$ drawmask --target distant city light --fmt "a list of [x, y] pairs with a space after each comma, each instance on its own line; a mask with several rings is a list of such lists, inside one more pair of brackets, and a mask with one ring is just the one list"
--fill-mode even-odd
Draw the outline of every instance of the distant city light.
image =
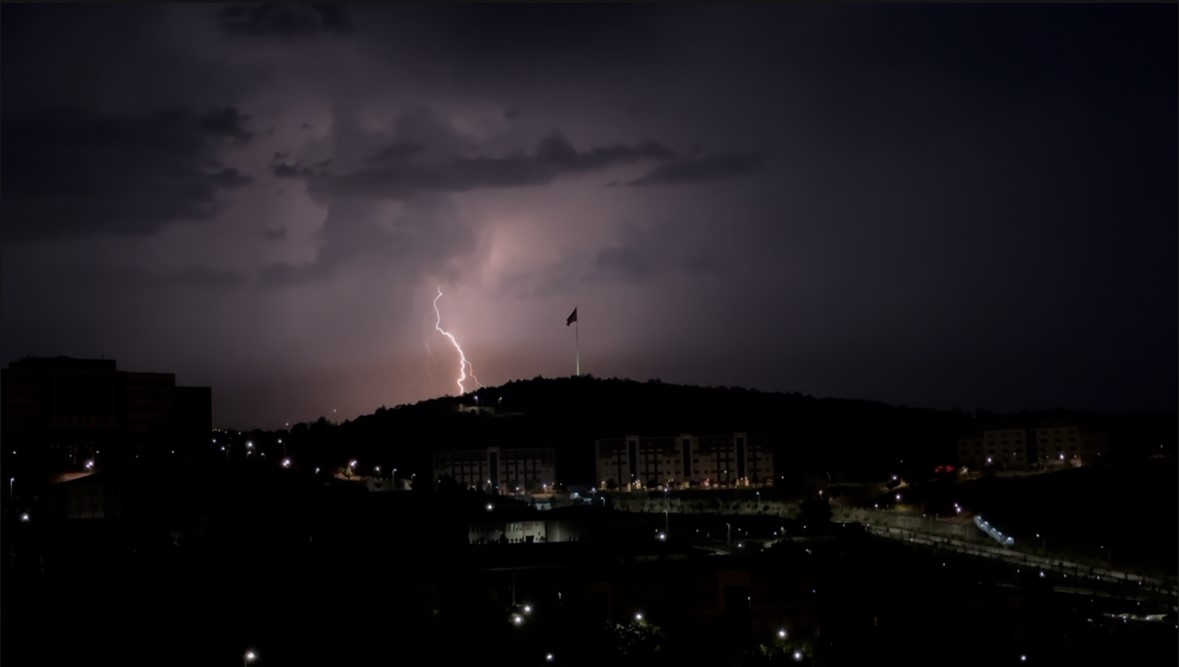
[[795, 661], [802, 661], [803, 659], [803, 655], [801, 651], [797, 650], [795, 650], [793, 654], [793, 657]]
[[546, 662], [553, 662], [555, 658], [553, 653], [546, 653], [545, 658]]
[[635, 615], [635, 620], [639, 622], [642, 622], [644, 618], [642, 612], [636, 612]]
[[30, 516], [28, 512], [25, 512], [20, 515], [20, 521], [26, 523], [30, 521]]
[[778, 630], [777, 635], [779, 639], [786, 639], [787, 637], [787, 632], [785, 629], [782, 629]]
[[290, 468], [291, 464], [291, 460], [288, 458], [284, 458], [281, 463], [282, 468]]

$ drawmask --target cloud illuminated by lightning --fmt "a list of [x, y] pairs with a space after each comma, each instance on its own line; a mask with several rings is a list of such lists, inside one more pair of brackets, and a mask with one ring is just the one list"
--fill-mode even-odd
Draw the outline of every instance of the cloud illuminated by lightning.
[[438, 286], [438, 292], [433, 302], [433, 306], [436, 314], [436, 320], [435, 329], [440, 333], [448, 338], [458, 352], [460, 359], [460, 373], [456, 382], [460, 389], [460, 395], [466, 393], [465, 388], [463, 383], [470, 377], [478, 386], [483, 387], [474, 374], [472, 365], [467, 359], [455, 336], [445, 330], [441, 326], [441, 317], [438, 305], [438, 301], [443, 295], [442, 289]]

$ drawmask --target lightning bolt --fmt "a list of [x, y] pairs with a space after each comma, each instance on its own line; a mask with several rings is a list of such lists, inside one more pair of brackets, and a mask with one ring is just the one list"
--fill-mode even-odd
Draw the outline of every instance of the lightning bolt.
[[459, 376], [456, 382], [460, 389], [460, 395], [466, 393], [465, 388], [463, 383], [470, 377], [479, 387], [483, 386], [478, 380], [473, 371], [473, 367], [466, 357], [461, 347], [453, 334], [449, 333], [441, 327], [441, 317], [438, 305], [438, 301], [443, 295], [442, 289], [438, 286], [438, 292], [433, 302], [433, 306], [436, 314], [436, 320], [435, 329], [440, 333], [448, 338], [459, 354], [460, 360]]

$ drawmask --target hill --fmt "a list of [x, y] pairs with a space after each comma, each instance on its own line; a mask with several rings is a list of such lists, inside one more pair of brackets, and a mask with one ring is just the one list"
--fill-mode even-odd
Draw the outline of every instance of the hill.
[[[493, 447], [551, 447], [558, 451], [558, 477], [573, 484], [593, 479], [593, 446], [596, 439], [629, 435], [670, 436], [686, 433], [701, 435], [740, 432], [765, 436], [774, 444], [776, 469], [786, 475], [817, 474], [836, 479], [878, 479], [890, 474], [925, 476], [937, 465], [956, 461], [956, 437], [995, 420], [1094, 417], [1065, 411], [995, 415], [889, 405], [872, 401], [820, 398], [794, 393], [765, 392], [737, 387], [703, 387], [586, 376], [520, 380], [454, 397], [443, 397], [374, 412], [337, 425], [321, 417], [315, 424], [298, 424], [284, 437], [303, 461], [314, 460], [317, 465], [336, 466], [352, 458], [409, 474], [429, 474], [433, 450]], [[1173, 442], [1174, 417], [1155, 415], [1153, 421], [1123, 417], [1118, 423], [1137, 441], [1153, 438], [1161, 425], [1169, 425], [1168, 442]]]

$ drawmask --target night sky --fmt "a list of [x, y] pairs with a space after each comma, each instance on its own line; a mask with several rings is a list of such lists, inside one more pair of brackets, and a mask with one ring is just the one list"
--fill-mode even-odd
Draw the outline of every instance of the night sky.
[[574, 373], [574, 331], [565, 318], [578, 307], [582, 373], [695, 384], [732, 385], [935, 407], [1128, 409], [1173, 408], [1177, 400], [1177, 181], [1177, 10], [1171, 5], [792, 6], [100, 7], [2, 6], [2, 228], [2, 361], [49, 355], [116, 358], [123, 369], [174, 372], [180, 384], [212, 385], [217, 425], [274, 426], [329, 415], [339, 419], [457, 391], [457, 354], [436, 330], [432, 301], [441, 286], [442, 325], [458, 337], [483, 384]]

